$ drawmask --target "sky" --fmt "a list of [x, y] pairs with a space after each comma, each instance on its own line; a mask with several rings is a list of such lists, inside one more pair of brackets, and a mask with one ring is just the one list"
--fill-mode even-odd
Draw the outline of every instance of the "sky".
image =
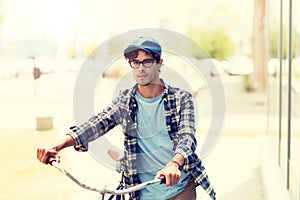
[[183, 3], [179, 3], [170, 5], [160, 5], [160, 1], [156, 0], [151, 1], [152, 6], [140, 3], [136, 6], [138, 1], [130, 0], [125, 1], [119, 0], [107, 0], [103, 1], [89, 0], [86, 1], [82, 0], [28, 0], [24, 1], [20, 0], [4, 0], [5, 18], [3, 22], [3, 34], [8, 37], [15, 38], [25, 38], [43, 35], [58, 38], [67, 38], [72, 34], [77, 34], [81, 37], [102, 37], [97, 34], [101, 33], [105, 36], [106, 35], [140, 27], [159, 27], [161, 23], [172, 23], [179, 30], [185, 29], [185, 23], [186, 9]]
[[43, 38], [49, 38], [54, 41], [60, 49], [66, 49], [68, 44], [78, 43], [79, 44], [84, 44], [92, 42], [99, 44], [111, 37], [127, 31], [140, 28], [163, 28], [184, 34], [186, 33], [190, 26], [198, 27], [206, 29], [215, 29], [221, 27], [225, 27], [233, 42], [238, 43], [243, 40], [249, 42], [252, 32], [252, 25], [253, 5], [252, 1], [228, 0], [187, 0], [183, 1], [161, 0], [143, 1], [139, 0], [40, 0], [2, 0], [4, 8], [5, 17], [2, 23], [1, 36], [1, 40], [2, 46], [13, 41], [18, 41]]
[[[251, 4], [234, 0], [213, 0], [209, 1], [199, 0], [172, 1], [168, 0], [163, 1], [159, 0], [144, 1], [132, 0], [59, 0], [2, 0], [4, 5], [5, 15], [2, 31], [4, 35], [13, 38], [24, 38], [36, 36], [45, 35], [57, 38], [69, 38], [70, 34], [77, 34], [81, 37], [97, 38], [101, 32], [105, 38], [108, 34], [114, 34], [137, 28], [154, 28], [159, 27], [168, 28], [180, 32], [185, 32], [189, 25], [198, 26], [217, 26], [226, 24], [228, 26], [235, 25], [244, 21], [249, 22], [249, 13], [251, 16]], [[226, 13], [228, 17], [221, 16]], [[248, 13], [242, 11], [247, 9]]]

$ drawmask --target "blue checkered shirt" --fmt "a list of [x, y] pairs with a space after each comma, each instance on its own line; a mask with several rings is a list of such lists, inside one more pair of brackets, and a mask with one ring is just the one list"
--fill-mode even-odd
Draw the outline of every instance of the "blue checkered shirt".
[[[137, 84], [133, 88], [121, 91], [118, 97], [107, 107], [101, 112], [91, 118], [86, 122], [79, 126], [73, 126], [68, 133], [70, 135], [74, 138], [76, 144], [75, 149], [79, 151], [87, 151], [89, 142], [94, 140], [103, 135], [116, 126], [120, 124], [125, 137], [124, 146], [124, 156], [125, 160], [124, 165], [125, 170], [124, 175], [126, 187], [130, 187], [140, 183], [137, 173], [136, 161], [137, 157], [137, 124], [136, 120], [137, 110], [137, 104], [135, 96], [137, 89]], [[195, 129], [194, 108], [191, 94], [183, 90], [164, 84], [164, 93], [163, 97], [165, 112], [167, 129], [170, 137], [174, 144], [173, 154], [181, 154], [185, 160], [183, 167], [184, 171], [191, 174], [195, 181], [197, 186], [200, 185], [209, 195], [212, 199], [216, 199], [216, 195], [214, 190], [211, 185], [202, 162], [195, 152], [196, 146]], [[131, 199], [138, 200], [138, 192], [130, 193]]]

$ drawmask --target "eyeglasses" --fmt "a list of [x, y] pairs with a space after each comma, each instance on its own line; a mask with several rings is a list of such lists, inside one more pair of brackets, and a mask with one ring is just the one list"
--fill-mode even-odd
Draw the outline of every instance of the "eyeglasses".
[[155, 59], [146, 59], [142, 61], [134, 60], [129, 61], [130, 66], [135, 69], [139, 68], [140, 64], [142, 64], [145, 68], [149, 68], [153, 66], [153, 61], [154, 63]]

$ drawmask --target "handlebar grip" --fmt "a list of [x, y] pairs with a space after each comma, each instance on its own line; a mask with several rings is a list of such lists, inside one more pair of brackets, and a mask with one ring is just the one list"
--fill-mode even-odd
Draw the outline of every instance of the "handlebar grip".
[[51, 165], [52, 167], [53, 162], [57, 162], [55, 158], [54, 157], [50, 157], [48, 158], [46, 163]]
[[166, 177], [165, 176], [161, 176], [159, 179], [161, 180], [160, 184], [165, 184], [166, 182]]

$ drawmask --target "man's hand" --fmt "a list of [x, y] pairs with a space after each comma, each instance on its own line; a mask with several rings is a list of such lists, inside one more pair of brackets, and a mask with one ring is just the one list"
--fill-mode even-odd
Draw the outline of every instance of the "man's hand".
[[60, 158], [58, 154], [58, 151], [53, 148], [48, 149], [46, 148], [38, 148], [37, 151], [37, 157], [39, 161], [45, 164], [49, 164], [48, 161], [49, 158], [54, 158], [58, 163], [60, 160]]
[[58, 154], [59, 151], [67, 147], [73, 146], [75, 145], [75, 141], [70, 135], [66, 135], [63, 139], [63, 140], [53, 147], [51, 148], [38, 148], [37, 151], [37, 159], [41, 162], [45, 164], [48, 164], [48, 159], [52, 157], [53, 158], [58, 162], [60, 161], [60, 158]]
[[176, 185], [179, 181], [181, 176], [181, 172], [180, 172], [178, 164], [177, 164], [173, 162], [169, 162], [164, 168], [157, 173], [155, 178], [157, 179], [163, 176], [166, 178], [166, 186], [172, 186]]

